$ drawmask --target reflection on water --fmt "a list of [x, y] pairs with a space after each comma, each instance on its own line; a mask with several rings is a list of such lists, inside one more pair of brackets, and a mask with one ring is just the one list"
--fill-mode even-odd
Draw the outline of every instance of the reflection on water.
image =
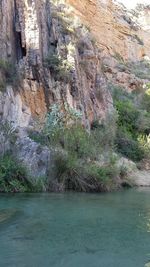
[[150, 232], [150, 219], [148, 217], [147, 221], [148, 219], [147, 226], [147, 232]]
[[150, 189], [143, 190], [132, 190], [115, 193], [105, 194], [75, 194], [71, 193], [63, 194], [29, 194], [7, 195], [1, 195], [0, 206], [0, 267], [61, 267], [150, 267]]

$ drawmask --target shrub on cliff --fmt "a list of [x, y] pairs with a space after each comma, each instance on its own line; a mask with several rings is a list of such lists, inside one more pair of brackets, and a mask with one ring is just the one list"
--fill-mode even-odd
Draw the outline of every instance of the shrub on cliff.
[[133, 137], [138, 133], [138, 127], [137, 123], [140, 113], [140, 111], [134, 106], [130, 100], [122, 101], [122, 100], [120, 101], [116, 101], [116, 108], [118, 112], [118, 125], [121, 129], [122, 127], [126, 128], [127, 131], [130, 132]]
[[150, 112], [150, 83], [147, 84], [147, 89], [143, 95], [142, 99], [142, 103], [141, 104], [143, 109], [144, 109], [148, 112]]
[[81, 158], [82, 157], [87, 156], [92, 153], [92, 149], [90, 135], [82, 125], [81, 122], [81, 116], [82, 116], [81, 112], [69, 107], [66, 103], [63, 107], [63, 105], [56, 105], [56, 104], [52, 106], [51, 111], [47, 114], [46, 121], [45, 125], [42, 132], [43, 136], [46, 136], [47, 140], [47, 144], [50, 146], [58, 146], [73, 154], [75, 154], [79, 157]]
[[144, 150], [142, 146], [141, 145], [138, 140], [132, 138], [132, 137], [129, 132], [123, 131], [125, 130], [118, 129], [118, 131], [116, 137], [116, 146], [117, 152], [130, 159], [136, 162], [142, 160], [145, 156], [146, 155]]
[[56, 156], [55, 161], [56, 170], [55, 171], [56, 175], [54, 180], [49, 180], [49, 190], [52, 190], [57, 187], [57, 190], [65, 190], [69, 189], [81, 191], [103, 191], [112, 189], [111, 185], [115, 185], [115, 177], [119, 176], [118, 168], [116, 175], [115, 169], [115, 165], [108, 156], [107, 162], [107, 166], [97, 166], [95, 162], [100, 160], [101, 154], [105, 151], [111, 150], [113, 146], [113, 142], [110, 137], [113, 135], [113, 131], [108, 133], [108, 128], [105, 124], [93, 123], [91, 132], [87, 131], [81, 123], [81, 113], [74, 109], [70, 108], [67, 104], [63, 105], [52, 105], [51, 111], [47, 115], [45, 125], [40, 134], [42, 143], [44, 139], [46, 145], [59, 151], [65, 151]]
[[44, 62], [45, 67], [49, 69], [55, 80], [61, 81], [67, 83], [71, 80], [71, 71], [72, 67], [67, 60], [62, 58], [57, 54], [53, 52], [49, 52], [49, 53], [45, 59]]
[[[116, 107], [118, 114], [117, 129], [117, 133], [115, 142], [117, 151], [128, 158], [129, 158], [134, 161], [138, 161], [142, 159], [146, 156], [149, 156], [146, 150], [146, 146], [141, 145], [140, 138], [140, 136], [144, 136], [145, 140], [147, 135], [149, 135], [150, 131], [150, 114], [148, 108], [144, 107], [141, 101], [142, 98], [143, 100], [145, 97], [143, 93], [144, 98], [138, 97], [138, 95], [131, 93], [130, 94], [125, 92], [125, 91], [117, 89], [113, 94], [114, 98], [115, 107]], [[138, 101], [136, 100], [139, 99]]]
[[47, 138], [48, 145], [53, 146], [59, 146], [66, 150], [72, 153], [76, 153], [78, 157], [83, 158], [98, 159], [99, 156], [103, 151], [112, 149], [116, 130], [115, 125], [114, 117], [108, 116], [105, 122], [93, 122], [92, 126], [90, 131], [85, 128], [82, 124], [81, 120], [82, 116], [81, 112], [69, 107], [67, 104], [63, 105], [56, 105], [56, 104], [52, 106], [51, 111], [47, 115], [45, 125], [41, 133], [43, 135], [43, 139]]
[[148, 79], [149, 81], [150, 77], [150, 65], [149, 61], [145, 60], [140, 60], [142, 61], [134, 62], [129, 62], [126, 64], [128, 68], [130, 71], [131, 72], [141, 79]]

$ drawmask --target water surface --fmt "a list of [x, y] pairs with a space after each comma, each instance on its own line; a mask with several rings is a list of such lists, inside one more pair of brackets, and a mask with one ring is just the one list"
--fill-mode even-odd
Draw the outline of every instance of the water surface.
[[0, 267], [97, 267], [144, 267], [150, 260], [150, 189], [131, 190], [106, 194], [80, 194], [76, 193], [56, 194], [16, 194], [18, 195], [4, 194], [0, 194]]

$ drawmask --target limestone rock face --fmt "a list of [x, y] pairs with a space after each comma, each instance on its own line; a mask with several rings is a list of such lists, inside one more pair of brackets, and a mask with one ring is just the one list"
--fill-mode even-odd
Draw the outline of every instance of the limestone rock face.
[[[6, 89], [0, 98], [3, 103], [1, 106], [1, 119], [15, 120], [15, 124], [21, 127], [27, 126], [30, 122], [30, 118], [43, 117], [51, 104], [55, 102], [62, 103], [67, 103], [71, 106], [81, 111], [83, 115], [83, 123], [88, 126], [91, 121], [98, 118], [100, 119], [105, 118], [106, 114], [112, 110], [112, 101], [110, 93], [107, 89], [105, 77], [102, 72], [102, 61], [98, 49], [91, 38], [90, 34], [86, 31], [82, 25], [78, 25], [74, 31], [71, 25], [74, 21], [67, 22], [67, 16], [68, 8], [64, 5], [55, 5], [53, 1], [43, 0], [32, 0], [28, 1], [22, 0], [1, 0], [0, 11], [2, 15], [0, 22], [2, 30], [0, 34], [0, 50], [3, 60], [11, 61], [16, 65], [17, 71], [21, 77], [21, 83], [12, 85], [13, 91], [9, 97], [10, 91]], [[65, 73], [60, 73], [60, 70], [52, 70], [52, 68], [45, 67], [45, 60], [50, 55], [56, 54], [61, 58], [66, 61], [69, 66], [69, 70], [67, 70], [69, 77], [69, 81], [65, 81]], [[62, 71], [66, 71], [67, 67], [66, 65]], [[62, 77], [55, 78], [56, 75]], [[16, 105], [16, 107], [11, 106]]]
[[[123, 6], [116, 3], [120, 1], [118, 1], [106, 0], [86, 0], [82, 1], [78, 0], [67, 0], [70, 5], [74, 7], [74, 13], [81, 17], [84, 22], [90, 27], [97, 41], [99, 46], [103, 51], [105, 55], [117, 53], [121, 55], [125, 60], [131, 60], [135, 61], [141, 59], [145, 55], [150, 55], [150, 36], [149, 19], [150, 11], [148, 8], [143, 10], [137, 14], [136, 11], [131, 13]], [[141, 39], [142, 43], [139, 39]]]
[[53, 172], [52, 174], [54, 162], [53, 161], [53, 153], [46, 147], [42, 147], [38, 144], [37, 143], [32, 141], [29, 137], [22, 137], [24, 138], [19, 138], [16, 143], [15, 151], [15, 155], [24, 166], [26, 166], [27, 169], [32, 178], [45, 177], [48, 173], [51, 175], [50, 179], [53, 178]]
[[4, 120], [6, 121], [6, 120], [16, 128], [19, 126], [23, 128], [23, 127], [27, 127], [29, 124], [29, 123], [31, 116], [31, 112], [29, 107], [25, 106], [23, 102], [19, 93], [15, 94], [12, 88], [13, 87], [7, 86], [6, 91], [6, 92], [2, 94], [0, 91], [0, 113]]

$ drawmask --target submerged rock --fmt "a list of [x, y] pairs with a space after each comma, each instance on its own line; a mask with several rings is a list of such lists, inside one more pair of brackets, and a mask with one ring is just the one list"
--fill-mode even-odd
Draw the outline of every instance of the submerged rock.
[[4, 210], [0, 210], [0, 223], [2, 223], [8, 220], [17, 215], [18, 210], [14, 209], [10, 209], [6, 210], [8, 209], [2, 209]]

